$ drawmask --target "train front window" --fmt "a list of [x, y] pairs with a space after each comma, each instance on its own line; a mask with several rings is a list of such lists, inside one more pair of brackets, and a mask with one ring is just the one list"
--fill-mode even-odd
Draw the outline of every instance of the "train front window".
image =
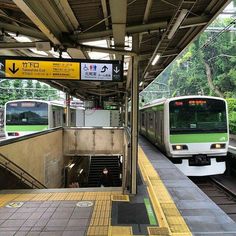
[[48, 125], [48, 105], [47, 103], [28, 101], [24, 101], [20, 102], [16, 102], [8, 103], [6, 106], [6, 124], [9, 125]]
[[212, 133], [216, 132], [227, 133], [226, 109], [225, 102], [221, 100], [209, 99], [184, 99], [170, 102], [169, 106], [170, 114], [170, 134], [176, 134], [197, 133]]

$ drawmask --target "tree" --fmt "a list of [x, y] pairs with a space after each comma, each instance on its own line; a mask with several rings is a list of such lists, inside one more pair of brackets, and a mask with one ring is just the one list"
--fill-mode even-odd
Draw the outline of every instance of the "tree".
[[34, 98], [35, 89], [34, 88], [33, 80], [27, 80], [26, 84], [26, 88], [25, 95], [26, 93], [26, 98]]
[[24, 92], [24, 88], [23, 90], [24, 86], [23, 81], [19, 79], [20, 80], [16, 79], [13, 82], [13, 89], [14, 87], [13, 94], [13, 98], [16, 99], [23, 99], [25, 97]]
[[38, 80], [35, 85], [35, 90], [36, 88], [35, 93], [35, 98], [39, 99], [43, 97], [42, 94], [42, 89], [41, 91], [42, 87], [41, 84]]
[[3, 106], [6, 102], [10, 100], [12, 93], [10, 80], [6, 80], [8, 79], [4, 80], [1, 80], [0, 83], [0, 105]]

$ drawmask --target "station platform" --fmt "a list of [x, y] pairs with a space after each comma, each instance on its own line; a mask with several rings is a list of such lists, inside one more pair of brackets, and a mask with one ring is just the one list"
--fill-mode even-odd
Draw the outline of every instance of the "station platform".
[[142, 138], [139, 139], [139, 171], [137, 177], [137, 195], [133, 196], [124, 195], [121, 188], [82, 188], [60, 189], [28, 190], [4, 190], [0, 191], [0, 235], [61, 235], [65, 236], [78, 235], [91, 235], [100, 236], [111, 235], [115, 236], [126, 235], [157, 235], [162, 236], [173, 235], [178, 236], [199, 235], [228, 235], [226, 236], [236, 235], [236, 223], [230, 218], [196, 186], [185, 176], [164, 156], [153, 146], [149, 142]]

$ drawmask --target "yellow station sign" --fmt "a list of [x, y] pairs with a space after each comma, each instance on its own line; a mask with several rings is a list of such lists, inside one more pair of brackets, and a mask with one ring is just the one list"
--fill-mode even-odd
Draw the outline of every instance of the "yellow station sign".
[[14, 60], [6, 59], [5, 62], [5, 73], [6, 77], [10, 78], [39, 79], [61, 79], [80, 80], [80, 62], [71, 62], [51, 61], [47, 61], [25, 60]]

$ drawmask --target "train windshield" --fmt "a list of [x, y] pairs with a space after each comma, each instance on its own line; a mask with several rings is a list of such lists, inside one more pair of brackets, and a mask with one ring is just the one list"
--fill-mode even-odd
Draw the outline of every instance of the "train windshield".
[[20, 102], [12, 102], [7, 104], [6, 107], [6, 125], [48, 125], [48, 104], [46, 103], [30, 101], [22, 101]]
[[169, 105], [170, 115], [170, 134], [178, 134], [199, 133], [227, 133], [226, 105], [224, 101], [220, 100], [210, 99], [184, 99], [182, 100], [171, 101]]

